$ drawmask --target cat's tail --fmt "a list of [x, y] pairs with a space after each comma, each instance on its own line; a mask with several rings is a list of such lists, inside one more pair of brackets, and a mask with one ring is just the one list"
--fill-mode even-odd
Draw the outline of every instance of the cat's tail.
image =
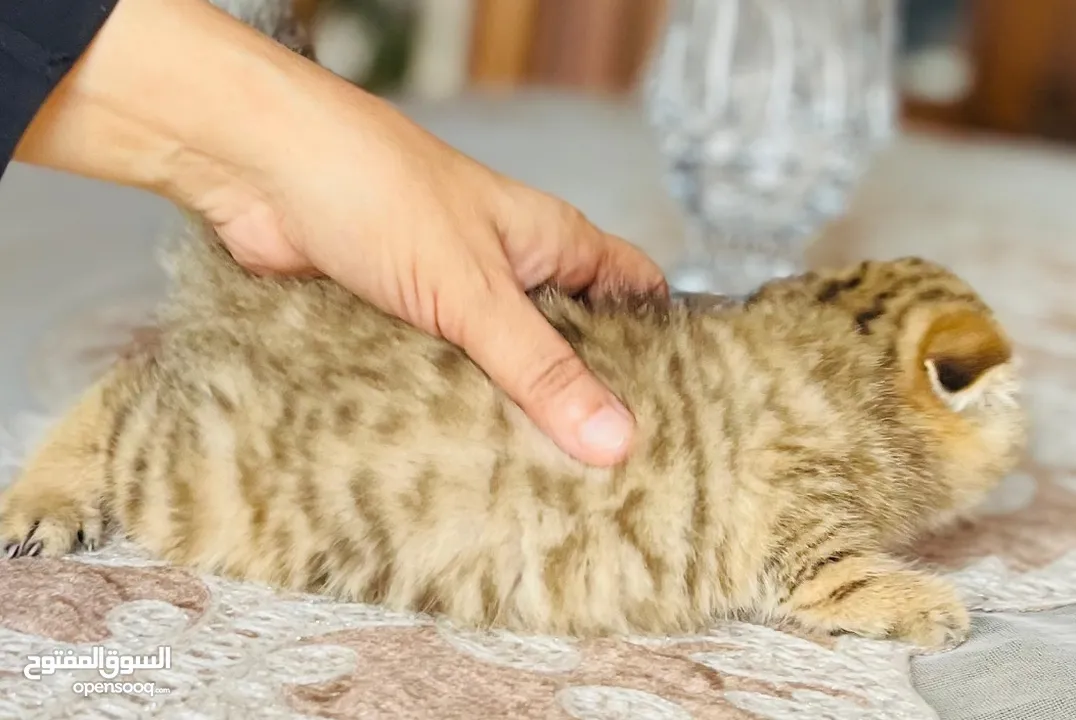
[[240, 266], [227, 250], [211, 224], [193, 215], [188, 215], [184, 230], [174, 237], [162, 252], [161, 259], [169, 278], [169, 297], [158, 313], [161, 324], [219, 317], [223, 315], [242, 315], [247, 311], [280, 303], [282, 286], [293, 282], [286, 279], [260, 277]]
[[264, 331], [267, 323], [276, 321], [278, 310], [302, 311], [312, 317], [320, 317], [334, 309], [346, 311], [353, 297], [327, 278], [298, 278], [275, 275], [258, 275], [241, 266], [232, 256], [211, 224], [190, 215], [184, 231], [176, 236], [163, 252], [162, 262], [169, 278], [169, 297], [157, 313], [161, 326], [214, 323], [222, 319], [257, 318]]
[[187, 215], [184, 229], [170, 240], [161, 253], [161, 262], [169, 279], [169, 298], [160, 313], [162, 323], [191, 316], [211, 315], [223, 308], [238, 308], [243, 304], [257, 298], [260, 279], [243, 269], [234, 259], [225, 247], [211, 224], [193, 215]]

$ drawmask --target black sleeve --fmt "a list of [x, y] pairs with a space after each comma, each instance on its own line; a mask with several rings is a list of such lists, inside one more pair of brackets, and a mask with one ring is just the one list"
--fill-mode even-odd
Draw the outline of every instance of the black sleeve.
[[21, 137], [48, 96], [84, 52], [119, 0], [0, 0], [0, 178], [6, 169]]

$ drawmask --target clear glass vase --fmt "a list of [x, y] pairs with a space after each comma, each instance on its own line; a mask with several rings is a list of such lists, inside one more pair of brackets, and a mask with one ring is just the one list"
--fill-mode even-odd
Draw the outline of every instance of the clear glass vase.
[[829, 220], [841, 214], [875, 151], [894, 133], [896, 92], [894, 76], [899, 0], [671, 0], [666, 30], [649, 68], [645, 84], [646, 105], [665, 160], [668, 190], [683, 206], [689, 219], [685, 254], [668, 275], [675, 290], [742, 296], [769, 279], [803, 272], [807, 243]]

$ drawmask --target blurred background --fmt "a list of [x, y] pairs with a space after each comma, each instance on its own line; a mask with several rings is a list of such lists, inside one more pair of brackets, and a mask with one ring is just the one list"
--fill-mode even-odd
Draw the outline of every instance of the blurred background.
[[[662, 27], [668, 0], [293, 0], [311, 31], [319, 61], [337, 73], [377, 94], [426, 98], [448, 97], [469, 89], [513, 91], [527, 86], [556, 87], [588, 94], [615, 95], [634, 92]], [[903, 28], [898, 73], [904, 120], [919, 124], [1076, 142], [1076, 0], [904, 0], [901, 11]]]

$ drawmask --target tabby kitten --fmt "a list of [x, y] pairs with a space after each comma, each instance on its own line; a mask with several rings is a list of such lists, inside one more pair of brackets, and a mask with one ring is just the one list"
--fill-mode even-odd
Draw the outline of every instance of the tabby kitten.
[[162, 558], [210, 572], [404, 610], [436, 612], [464, 625], [582, 636], [615, 633], [662, 634], [698, 631], [725, 617], [796, 624], [815, 631], [848, 632], [936, 647], [965, 638], [969, 617], [949, 582], [911, 568], [891, 554], [916, 537], [974, 506], [1014, 464], [1026, 438], [1011, 345], [985, 305], [965, 283], [941, 267], [914, 258], [878, 263], [768, 285], [746, 301], [700, 311], [653, 301], [588, 305], [548, 290], [535, 295], [542, 312], [638, 418], [637, 440], [629, 461], [612, 469], [588, 468], [560, 452], [461, 351], [374, 309], [330, 281], [256, 278], [236, 265], [211, 232], [198, 226], [172, 257], [173, 290], [153, 345], [119, 361], [60, 422], [0, 501], [0, 538], [11, 556], [62, 555], [79, 546], [93, 548], [110, 525]]

